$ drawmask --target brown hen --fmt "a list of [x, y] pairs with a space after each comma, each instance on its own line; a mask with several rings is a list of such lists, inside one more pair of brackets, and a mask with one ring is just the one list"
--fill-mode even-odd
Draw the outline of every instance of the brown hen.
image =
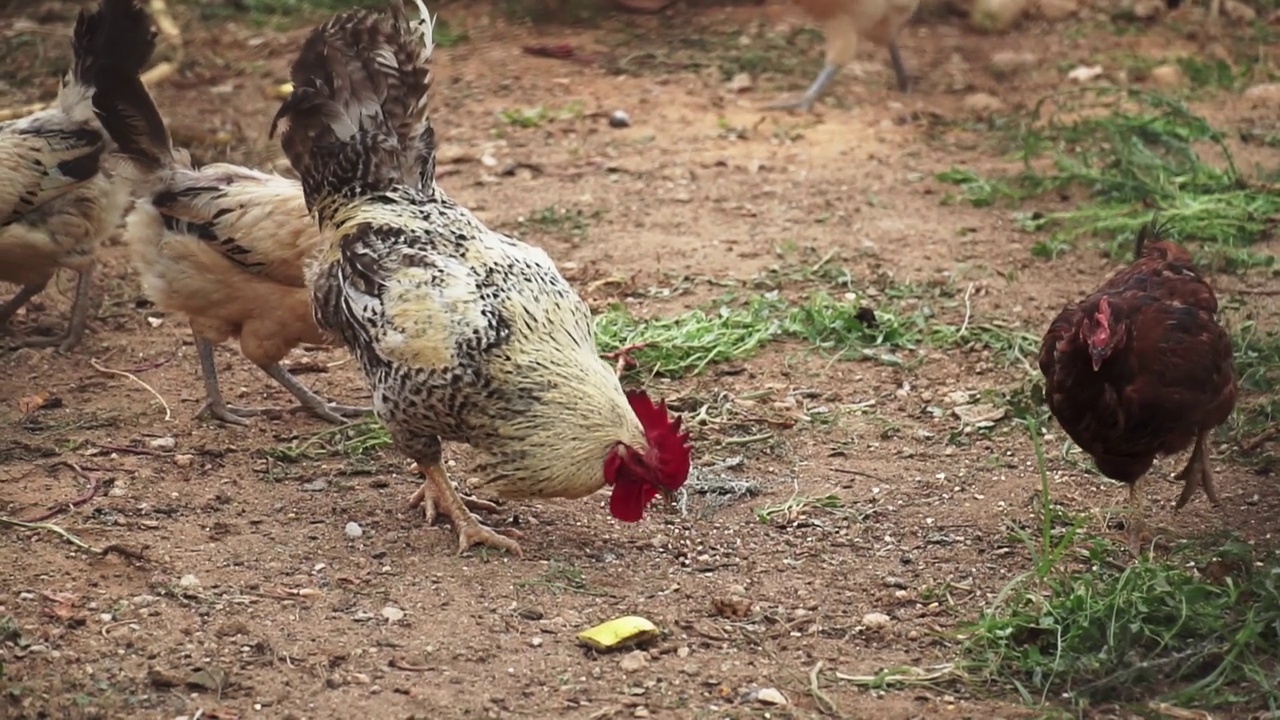
[[1046, 397], [1050, 410], [1071, 439], [1094, 459], [1100, 473], [1130, 486], [1130, 520], [1127, 531], [1131, 548], [1138, 552], [1145, 526], [1139, 482], [1159, 455], [1170, 455], [1195, 445], [1186, 466], [1176, 477], [1185, 484], [1175, 507], [1181, 509], [1201, 487], [1215, 506], [1219, 501], [1205, 446], [1207, 434], [1228, 418], [1235, 404], [1236, 385], [1230, 337], [1216, 321], [1217, 300], [1211, 287], [1197, 273], [1185, 248], [1158, 239], [1158, 229], [1152, 224], [1139, 233], [1134, 263], [1116, 274], [1083, 301], [1067, 307], [1054, 319], [1042, 343], [1039, 364], [1046, 381]]

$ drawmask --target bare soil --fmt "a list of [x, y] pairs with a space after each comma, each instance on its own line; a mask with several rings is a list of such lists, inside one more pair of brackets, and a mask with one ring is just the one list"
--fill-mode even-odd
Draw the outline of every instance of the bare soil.
[[[240, 429], [193, 418], [204, 397], [187, 326], [148, 307], [118, 243], [104, 249], [103, 304], [86, 342], [71, 355], [23, 350], [0, 356], [0, 514], [29, 518], [86, 490], [66, 461], [105, 484], [99, 497], [53, 520], [97, 548], [115, 544], [144, 553], [143, 564], [116, 553], [93, 558], [50, 532], [0, 531], [0, 617], [11, 616], [27, 647], [0, 643], [5, 676], [0, 718], [764, 717], [1036, 717], [1016, 700], [945, 680], [886, 692], [833, 678], [830, 671], [861, 677], [897, 665], [928, 667], [955, 659], [953, 635], [1029, 563], [1007, 528], [1032, 523], [1039, 482], [1026, 432], [1007, 420], [990, 433], [963, 431], [947, 396], [1005, 388], [1021, 380], [980, 352], [932, 352], [918, 369], [830, 359], [793, 344], [656, 389], [688, 414], [711, 402], [733, 407], [731, 428], [694, 421], [700, 469], [758, 482], [762, 494], [725, 504], [691, 493], [685, 513], [661, 509], [634, 526], [610, 520], [603, 494], [579, 501], [508, 503], [500, 520], [523, 529], [524, 560], [479, 551], [459, 557], [450, 527], [428, 527], [404, 505], [416, 482], [395, 450], [284, 463], [264, 452], [328, 427], [305, 415], [283, 414]], [[766, 73], [742, 93], [727, 88], [720, 68], [672, 62], [665, 48], [732, 28], [775, 37], [800, 17], [784, 7], [675, 10], [667, 17], [622, 16], [590, 29], [520, 25], [479, 4], [443, 6], [451, 30], [467, 29], [466, 41], [439, 50], [435, 121], [446, 189], [490, 224], [545, 247], [596, 308], [621, 301], [640, 317], [676, 313], [722, 294], [724, 282], [828, 258], [863, 279], [971, 284], [972, 321], [1015, 323], [1039, 334], [1062, 303], [1092, 290], [1114, 263], [1085, 248], [1050, 263], [1031, 257], [1032, 236], [1015, 230], [1010, 211], [943, 203], [937, 171], [996, 165], [977, 125], [931, 123], [928, 118], [963, 119], [966, 93], [989, 92], [1011, 107], [1035, 102], [1076, 64], [1221, 52], [1247, 39], [1200, 40], [1169, 22], [1122, 36], [1088, 20], [1053, 26], [1030, 20], [1007, 36], [978, 35], [947, 19], [915, 22], [902, 43], [916, 89], [896, 94], [886, 57], [869, 49], [831, 88], [836, 102], [807, 117], [758, 110], [779, 93], [801, 91], [819, 66], [820, 46], [809, 39], [790, 73]], [[204, 162], [226, 160], [288, 170], [265, 132], [304, 29], [201, 17], [194, 6], [176, 6], [186, 45], [179, 71], [154, 91], [178, 141]], [[1172, 485], [1149, 483], [1155, 521], [1185, 536], [1231, 528], [1254, 540], [1270, 540], [1280, 503], [1270, 478], [1230, 461], [1220, 446], [1215, 456], [1225, 503], [1217, 512], [1200, 499], [1174, 517]], [[7, 96], [12, 106], [53, 97], [74, 7], [55, 2], [4, 16]], [[634, 612], [666, 632], [641, 662], [581, 648], [574, 634], [600, 621]], [[1125, 491], [1056, 459], [1061, 433], [1050, 436], [1055, 499], [1074, 510], [1097, 510], [1099, 531]], [[289, 397], [228, 345], [218, 349], [218, 366], [230, 403], [291, 405]], [[357, 370], [342, 350], [302, 349], [291, 360], [325, 366], [302, 379], [342, 403], [368, 398]], [[1224, 128], [1274, 124], [1274, 109], [1222, 94], [1194, 106]], [[18, 333], [64, 322], [70, 277], [16, 319]], [[760, 521], [758, 509], [835, 493], [844, 507]], [[564, 42], [608, 60], [580, 63], [526, 56], [521, 45]], [[1035, 64], [996, 76], [988, 60], [997, 52], [1033, 53]], [[583, 213], [576, 231], [532, 221], [551, 207]], [[503, 112], [540, 107], [566, 116], [521, 128]], [[21, 399], [42, 392], [62, 405], [25, 415]], [[790, 704], [773, 707], [753, 699], [758, 688], [778, 688]], [[1248, 297], [1264, 324], [1276, 319], [1267, 297]], [[611, 129], [606, 116], [617, 108], [630, 113], [631, 127]], [[605, 68], [623, 57], [644, 71], [617, 76]], [[464, 475], [470, 451], [454, 446], [450, 456]], [[887, 614], [887, 626], [863, 627], [867, 613]], [[834, 423], [802, 411], [831, 408]], [[349, 521], [362, 526], [359, 540], [343, 533]], [[1228, 297], [1241, 279], [1220, 279]]]

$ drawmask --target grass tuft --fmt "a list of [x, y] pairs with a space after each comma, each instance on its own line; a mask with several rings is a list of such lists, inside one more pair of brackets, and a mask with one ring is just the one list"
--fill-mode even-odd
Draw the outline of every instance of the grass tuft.
[[1028, 422], [1041, 478], [1040, 532], [1014, 531], [1032, 555], [1032, 568], [1009, 584], [965, 632], [963, 647], [968, 669], [984, 676], [987, 682], [1016, 691], [1026, 703], [1037, 705], [1064, 700], [1081, 710], [1102, 704], [1146, 702], [1154, 698], [1179, 707], [1244, 707], [1277, 709], [1280, 693], [1280, 556], [1258, 556], [1247, 544], [1231, 539], [1208, 546], [1185, 544], [1164, 557], [1122, 561], [1115, 544], [1084, 532], [1086, 519], [1067, 514], [1051, 502], [1039, 425]]
[[[1007, 201], [1018, 205], [1034, 199], [1039, 206], [1055, 200], [1075, 204], [1069, 210], [1048, 208], [1019, 215], [1019, 226], [1028, 231], [1054, 231], [1032, 251], [1036, 256], [1054, 258], [1071, 248], [1080, 237], [1101, 238], [1114, 258], [1127, 256], [1133, 235], [1157, 212], [1171, 240], [1192, 244], [1203, 267], [1232, 270], [1274, 265], [1273, 256], [1254, 252], [1250, 246], [1270, 236], [1280, 209], [1280, 194], [1269, 177], [1248, 176], [1239, 168], [1221, 132], [1177, 100], [1145, 91], [1092, 88], [1054, 94], [1045, 98], [1013, 126], [1012, 141], [1024, 170], [1004, 178], [985, 178], [972, 171], [955, 168], [939, 175], [937, 179], [962, 188], [962, 199], [979, 208]], [[1088, 201], [1073, 202], [1082, 194]]]

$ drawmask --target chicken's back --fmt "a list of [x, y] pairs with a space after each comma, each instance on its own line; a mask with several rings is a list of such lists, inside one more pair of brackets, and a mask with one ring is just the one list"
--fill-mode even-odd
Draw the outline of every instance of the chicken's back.
[[239, 335], [243, 352], [251, 361], [264, 366], [277, 362], [298, 343], [325, 343], [311, 316], [309, 293], [304, 282], [304, 263], [320, 244], [320, 234], [307, 213], [300, 186], [295, 181], [237, 166], [218, 164], [198, 169], [176, 168], [160, 173], [127, 219], [126, 238], [148, 297], [164, 310], [188, 316], [195, 331], [214, 343]]

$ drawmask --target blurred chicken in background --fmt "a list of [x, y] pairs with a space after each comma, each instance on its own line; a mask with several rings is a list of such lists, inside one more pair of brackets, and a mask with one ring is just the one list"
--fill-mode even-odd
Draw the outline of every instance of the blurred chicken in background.
[[114, 45], [145, 56], [142, 62], [121, 63], [105, 58], [96, 74], [94, 104], [104, 127], [121, 149], [110, 161], [122, 179], [132, 183], [139, 198], [126, 221], [125, 238], [148, 297], [162, 310], [187, 316], [194, 336], [207, 397], [203, 412], [223, 422], [242, 425], [267, 409], [228, 406], [222, 396], [216, 372], [212, 346], [238, 336], [242, 353], [299, 400], [303, 407], [319, 418], [340, 425], [346, 416], [366, 414], [370, 408], [330, 404], [314, 393], [279, 364], [282, 359], [301, 343], [326, 344], [328, 339], [316, 326], [302, 266], [321, 244], [319, 232], [309, 216], [299, 182], [232, 164], [218, 163], [195, 168], [186, 152], [173, 149], [169, 132], [137, 72], [154, 50], [155, 39], [147, 13], [132, 0], [110, 0], [102, 34]]
[[840, 69], [853, 59], [860, 40], [865, 40], [888, 48], [899, 91], [908, 92], [909, 80], [897, 43], [897, 38], [918, 7], [920, 0], [792, 0], [819, 24], [825, 36], [825, 64], [817, 77], [801, 97], [795, 100], [780, 100], [766, 107], [770, 109], [797, 109], [809, 111], [824, 92]]
[[[87, 324], [95, 255], [100, 242], [118, 226], [128, 201], [127, 189], [102, 173], [101, 161], [109, 143], [92, 111], [92, 78], [104, 49], [100, 31], [102, 10], [79, 14], [72, 36], [73, 64], [52, 107], [0, 125], [0, 280], [21, 285], [19, 292], [0, 307], [0, 328], [5, 327], [16, 312], [45, 288], [61, 267], [74, 270], [79, 274], [67, 329], [56, 337], [32, 337], [16, 341], [16, 345], [32, 347], [58, 346], [65, 352], [80, 342]], [[136, 53], [110, 47], [122, 68], [144, 63]], [[108, 7], [119, 0], [104, 0]]]

